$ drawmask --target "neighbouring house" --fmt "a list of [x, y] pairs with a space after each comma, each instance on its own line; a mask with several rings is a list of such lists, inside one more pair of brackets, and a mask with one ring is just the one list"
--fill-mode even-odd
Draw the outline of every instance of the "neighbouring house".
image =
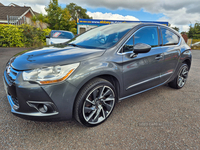
[[187, 43], [188, 39], [188, 37], [186, 33], [187, 32], [184, 32], [180, 34], [182, 35], [182, 36], [186, 43]]
[[12, 3], [7, 6], [6, 6], [1, 3], [0, 4], [0, 24], [10, 24], [19, 25], [25, 23], [32, 25], [35, 25], [36, 27], [47, 28], [47, 24], [43, 23], [41, 26], [39, 23], [36, 23], [36, 24], [31, 21], [31, 17], [36, 16], [40, 13], [36, 13], [38, 12], [33, 11], [31, 7], [24, 6], [20, 6], [13, 3]]

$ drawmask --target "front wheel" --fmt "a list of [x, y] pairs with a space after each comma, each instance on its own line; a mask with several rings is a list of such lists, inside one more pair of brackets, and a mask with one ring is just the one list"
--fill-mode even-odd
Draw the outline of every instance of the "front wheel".
[[104, 122], [110, 115], [115, 105], [116, 99], [116, 91], [114, 87], [109, 81], [99, 78], [95, 78], [84, 86], [80, 92], [76, 100], [74, 111], [75, 119], [82, 124], [86, 126], [90, 126], [90, 127], [98, 125]]
[[173, 81], [172, 80], [169, 84], [170, 87], [178, 89], [182, 88], [186, 83], [188, 75], [189, 69], [189, 68], [187, 64], [183, 64], [180, 68], [178, 74]]

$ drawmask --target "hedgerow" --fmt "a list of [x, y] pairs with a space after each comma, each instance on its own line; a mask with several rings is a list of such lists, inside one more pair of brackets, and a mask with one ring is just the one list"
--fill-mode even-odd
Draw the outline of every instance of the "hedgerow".
[[19, 25], [20, 26], [10, 25], [0, 24], [0, 47], [33, 47], [42, 46], [46, 45], [46, 40], [45, 35], [47, 35], [49, 34], [51, 30], [47, 28], [48, 29], [43, 29], [37, 28], [27, 24]]

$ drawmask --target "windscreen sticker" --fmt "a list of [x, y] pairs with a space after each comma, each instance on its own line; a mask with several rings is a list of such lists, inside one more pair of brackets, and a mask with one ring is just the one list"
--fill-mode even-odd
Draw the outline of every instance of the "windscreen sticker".
[[53, 35], [53, 37], [57, 38], [61, 33], [62, 32], [55, 32]]

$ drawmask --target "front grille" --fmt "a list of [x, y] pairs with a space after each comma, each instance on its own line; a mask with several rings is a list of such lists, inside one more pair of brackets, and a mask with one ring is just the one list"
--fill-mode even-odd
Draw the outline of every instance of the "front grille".
[[16, 89], [15, 81], [19, 72], [18, 71], [14, 69], [9, 65], [6, 69], [5, 78], [7, 81], [8, 86], [7, 87], [7, 94], [11, 96], [13, 103], [17, 106], [19, 106], [19, 103], [17, 98]]
[[13, 83], [16, 79], [18, 72], [19, 71], [17, 71], [10, 66], [8, 66], [6, 70], [6, 76], [9, 81], [9, 82]]
[[15, 105], [19, 107], [19, 103], [17, 98], [12, 97], [12, 100]]

